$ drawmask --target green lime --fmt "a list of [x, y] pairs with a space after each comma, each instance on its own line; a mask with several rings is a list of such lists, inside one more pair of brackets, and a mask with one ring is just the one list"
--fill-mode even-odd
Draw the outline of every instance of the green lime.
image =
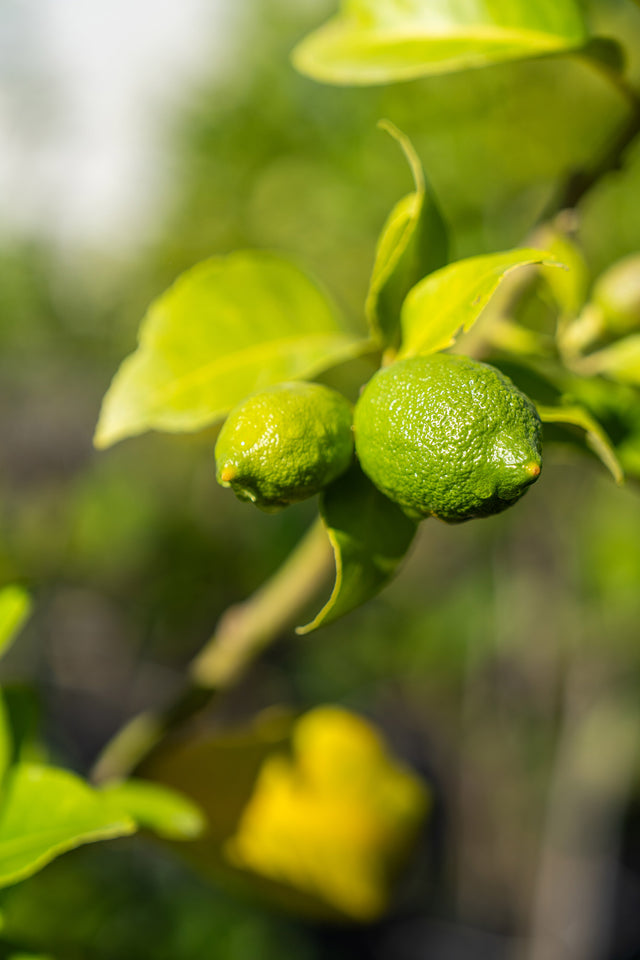
[[501, 372], [486, 364], [457, 355], [439, 354], [402, 360], [378, 371], [366, 386], [356, 406], [354, 422], [357, 454], [363, 470], [381, 491], [415, 517], [437, 516], [450, 523], [498, 513], [519, 499], [539, 475], [541, 467], [541, 424], [533, 404]]
[[312, 496], [335, 479], [348, 468], [353, 454], [352, 407], [340, 393], [317, 383], [293, 382], [278, 385], [252, 395], [232, 410], [222, 428], [215, 449], [218, 483], [230, 487], [241, 500], [251, 501], [262, 507], [278, 507], [302, 500]]

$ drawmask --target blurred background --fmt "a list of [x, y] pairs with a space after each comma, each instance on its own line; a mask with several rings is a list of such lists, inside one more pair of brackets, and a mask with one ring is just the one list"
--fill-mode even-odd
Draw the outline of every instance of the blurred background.
[[[36, 596], [36, 614], [2, 666], [2, 679], [42, 751], [86, 775], [105, 743], [135, 714], [168, 704], [182, 686], [185, 668], [228, 605], [247, 597], [284, 559], [315, 516], [313, 502], [264, 516], [214, 484], [214, 429], [191, 436], [147, 435], [98, 454], [90, 442], [103, 395], [121, 359], [135, 347], [137, 327], [150, 300], [195, 261], [239, 248], [268, 248], [290, 256], [329, 290], [355, 330], [364, 330], [363, 308], [376, 240], [391, 206], [412, 187], [396, 145], [375, 127], [386, 116], [411, 135], [451, 227], [455, 258], [503, 249], [524, 239], [574, 172], [595, 167], [624, 122], [626, 103], [598, 69], [577, 57], [559, 57], [372, 89], [323, 87], [294, 73], [288, 58], [294, 43], [336, 9], [329, 0], [183, 0], [161, 4], [68, 0], [7, 1], [0, 12], [0, 582], [23, 582]], [[425, 522], [401, 576], [374, 602], [306, 639], [283, 636], [207, 719], [218, 753], [197, 769], [224, 808], [234, 777], [254, 785], [259, 760], [284, 734], [260, 732], [261, 716], [300, 715], [322, 704], [338, 705], [369, 720], [429, 797], [419, 837], [378, 918], [363, 923], [343, 907], [329, 916], [288, 893], [237, 883], [218, 865], [139, 838], [73, 852], [0, 897], [6, 940], [62, 958], [170, 960], [353, 957], [389, 960], [535, 957], [627, 960], [640, 955], [640, 503], [635, 481], [617, 489], [596, 460], [559, 443], [547, 451], [543, 477], [513, 512], [457, 527]], [[601, 180], [579, 206], [578, 236], [592, 279], [618, 259], [640, 249], [640, 148], [636, 145], [621, 168]], [[624, 40], [632, 83], [640, 86], [640, 8], [630, 0], [589, 0], [586, 12], [597, 31]], [[331, 373], [330, 382], [353, 397], [373, 370], [360, 360]], [[238, 754], [258, 740], [248, 774]], [[579, 953], [567, 952], [547, 931], [559, 930]], [[180, 786], [179, 778], [168, 759], [165, 777]]]

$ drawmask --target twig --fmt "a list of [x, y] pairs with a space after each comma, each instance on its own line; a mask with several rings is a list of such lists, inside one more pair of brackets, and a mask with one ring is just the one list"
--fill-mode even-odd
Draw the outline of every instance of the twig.
[[133, 772], [143, 759], [162, 742], [165, 736], [204, 709], [216, 695], [231, 688], [257, 656], [270, 645], [294, 622], [306, 605], [319, 590], [328, 576], [332, 563], [332, 551], [322, 523], [317, 520], [282, 566], [260, 589], [245, 601], [228, 609], [222, 616], [215, 632], [190, 667], [191, 682], [172, 705], [163, 712], [141, 714], [128, 723], [107, 745], [94, 765], [92, 779], [96, 782], [125, 777]]
[[322, 523], [318, 520], [280, 569], [267, 583], [245, 602], [229, 608], [221, 619], [214, 635], [191, 665], [191, 676], [196, 685], [209, 689], [226, 689], [237, 681], [251, 661], [285, 629], [290, 626], [329, 574], [332, 562], [332, 551]]

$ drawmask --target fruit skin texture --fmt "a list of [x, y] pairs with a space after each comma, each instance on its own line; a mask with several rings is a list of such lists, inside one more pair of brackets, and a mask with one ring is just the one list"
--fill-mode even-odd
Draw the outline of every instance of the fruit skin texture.
[[413, 517], [435, 516], [452, 523], [499, 513], [515, 502], [538, 477], [541, 466], [541, 423], [532, 402], [504, 375], [489, 365], [459, 355], [440, 354], [404, 359], [378, 371], [368, 383], [356, 406], [354, 419], [356, 450], [362, 469], [384, 494], [399, 504]]
[[226, 487], [231, 487], [239, 499], [253, 502], [262, 508], [276, 508], [300, 501], [312, 496], [335, 479], [349, 467], [353, 454], [352, 407], [340, 393], [320, 384], [303, 382], [283, 383], [252, 395], [231, 411], [220, 432], [215, 450], [217, 481]]

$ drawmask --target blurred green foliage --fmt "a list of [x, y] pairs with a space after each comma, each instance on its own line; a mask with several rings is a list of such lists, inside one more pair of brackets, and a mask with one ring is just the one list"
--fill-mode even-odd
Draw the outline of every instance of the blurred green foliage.
[[[38, 238], [0, 250], [0, 581], [27, 583], [38, 601], [36, 615], [3, 666], [4, 678], [36, 684], [42, 701], [44, 737], [53, 757], [85, 771], [107, 738], [137, 711], [166, 702], [181, 684], [182, 671], [227, 605], [248, 595], [282, 561], [308, 524], [313, 510], [305, 503], [275, 516], [259, 515], [215, 487], [212, 430], [189, 437], [148, 436], [97, 455], [90, 446], [101, 398], [121, 357], [133, 348], [138, 324], [150, 300], [194, 261], [252, 246], [284, 252], [328, 286], [358, 334], [378, 234], [393, 204], [413, 187], [393, 145], [375, 124], [388, 116], [412, 137], [450, 227], [455, 257], [493, 252], [523, 241], [573, 172], [599, 161], [626, 114], [625, 100], [596, 65], [573, 56], [496, 66], [477, 72], [366, 90], [325, 88], [295, 74], [287, 59], [294, 44], [331, 12], [332, 4], [246, 0], [239, 15], [237, 68], [194, 93], [187, 110], [173, 121], [173, 185], [163, 229], [133, 261], [123, 263], [115, 251], [59, 251]], [[432, 521], [424, 524], [404, 572], [383, 596], [309, 640], [288, 639], [262, 659], [221, 706], [218, 723], [234, 726], [267, 706], [284, 702], [298, 710], [333, 701], [375, 718], [403, 756], [434, 779], [458, 846], [447, 854], [437, 895], [406, 908], [419, 916], [436, 913], [507, 934], [519, 928], [527, 912], [557, 731], [561, 680], [575, 660], [586, 663], [586, 700], [603, 686], [636, 697], [640, 684], [640, 503], [634, 483], [617, 490], [594, 461], [575, 451], [570, 432], [555, 431], [542, 478], [514, 513], [453, 529]], [[42, 950], [63, 958], [190, 960], [211, 955], [211, 944], [225, 960], [295, 956], [297, 960], [326, 956], [324, 933], [212, 888], [178, 863], [170, 852], [127, 840], [117, 848], [75, 852], [1, 897], [7, 951]], [[578, 208], [577, 236], [589, 271], [589, 287], [608, 265], [640, 248], [640, 150], [636, 144], [622, 167], [604, 178]], [[625, 467], [640, 474], [638, 395], [631, 386], [604, 391], [576, 382], [574, 392], [623, 446]], [[640, 9], [628, 0], [589, 0], [586, 12], [601, 32], [619, 38], [630, 51], [630, 78], [640, 81]], [[348, 363], [325, 379], [352, 397], [372, 370], [363, 359]], [[331, 955], [356, 955], [363, 942], [339, 941]], [[532, 308], [532, 329], [545, 317]]]

